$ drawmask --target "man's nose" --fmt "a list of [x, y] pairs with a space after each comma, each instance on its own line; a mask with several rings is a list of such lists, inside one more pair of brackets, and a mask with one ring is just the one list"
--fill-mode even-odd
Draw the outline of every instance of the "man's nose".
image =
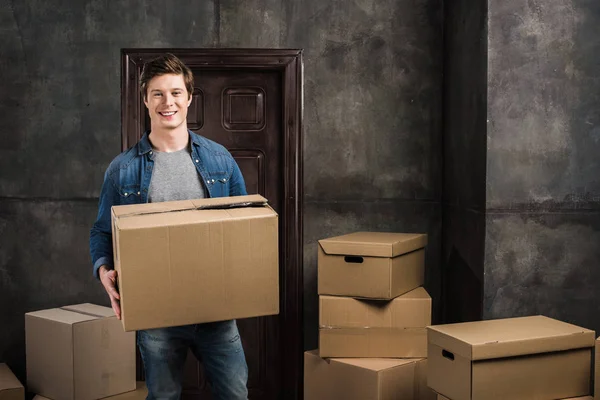
[[168, 105], [173, 104], [174, 98], [171, 94], [167, 93], [163, 98], [164, 103]]

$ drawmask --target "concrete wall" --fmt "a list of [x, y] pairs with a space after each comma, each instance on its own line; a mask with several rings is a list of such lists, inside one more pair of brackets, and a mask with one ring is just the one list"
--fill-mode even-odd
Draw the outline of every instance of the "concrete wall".
[[485, 274], [484, 316], [488, 318], [541, 313], [600, 331], [600, 200], [599, 155], [600, 147], [600, 38], [597, 34], [597, 27], [600, 22], [600, 4], [594, 0], [538, 1], [517, 0], [513, 1], [491, 0], [489, 4], [489, 72], [487, 158]]
[[427, 286], [439, 305], [440, 284], [439, 263], [441, 244], [441, 139], [442, 15], [441, 0], [336, 0], [164, 1], [11, 1], [0, 0], [0, 77], [0, 250], [0, 362], [8, 362], [22, 380], [25, 375], [23, 314], [28, 311], [81, 302], [108, 304], [100, 284], [92, 278], [88, 250], [88, 233], [96, 213], [96, 206], [104, 169], [120, 149], [120, 48], [151, 47], [272, 47], [305, 49], [304, 161], [305, 165], [305, 348], [317, 347], [316, 239], [363, 229], [429, 232]]

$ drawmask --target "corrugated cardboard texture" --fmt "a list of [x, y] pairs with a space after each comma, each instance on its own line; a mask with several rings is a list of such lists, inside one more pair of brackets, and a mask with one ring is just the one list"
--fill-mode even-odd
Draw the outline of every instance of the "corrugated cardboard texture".
[[332, 329], [319, 329], [319, 351], [321, 357], [369, 357], [392, 358], [412, 358], [427, 357], [427, 333], [425, 328], [406, 328], [402, 329], [382, 328], [367, 328], [363, 329], [351, 328], [336, 328]]
[[424, 279], [424, 250], [419, 250], [393, 258], [371, 257], [359, 257], [339, 255], [327, 255], [320, 246], [318, 252], [318, 293], [322, 295], [333, 295], [381, 299], [392, 299], [423, 285]]
[[355, 299], [350, 297], [330, 296], [320, 296], [319, 319], [320, 319], [319, 348], [321, 357], [427, 357], [427, 336], [425, 327], [431, 324], [431, 298], [423, 288], [418, 288], [391, 301]]
[[7, 365], [3, 363], [0, 363], [0, 400], [24, 400], [25, 394], [24, 388], [20, 381], [16, 377]]
[[[401, 360], [394, 359], [324, 359], [319, 357], [316, 351], [305, 352], [304, 361], [304, 400], [330, 400], [334, 399], [355, 400], [375, 399], [380, 400], [418, 400], [420, 391], [418, 387], [420, 380], [416, 369], [418, 359]], [[424, 396], [424, 400], [430, 400]]]
[[87, 304], [81, 304], [60, 309], [43, 310], [26, 314], [26, 345], [28, 390], [53, 399], [62, 399], [93, 400], [133, 390], [135, 389], [136, 350], [134, 333], [126, 333], [110, 308]]
[[391, 258], [423, 248], [427, 245], [427, 234], [399, 233], [377, 232], [356, 232], [346, 235], [319, 240], [320, 245], [326, 254], [333, 255], [353, 255]]
[[457, 355], [451, 360], [443, 355], [441, 348], [430, 343], [428, 362], [429, 367], [428, 384], [432, 389], [454, 400], [526, 400], [536, 398], [564, 398], [580, 396], [589, 394], [591, 369], [591, 348], [498, 359], [484, 360], [474, 362]]
[[[107, 397], [106, 400], [145, 400], [147, 396], [148, 391], [144, 381], [140, 381], [136, 383], [136, 389], [132, 391], [126, 392], [118, 395]], [[54, 400], [40, 395], [36, 395], [32, 400]]]
[[[128, 331], [278, 314], [279, 300], [278, 215], [267, 205], [256, 207], [170, 211], [169, 203], [175, 203], [175, 209], [185, 207], [179, 202], [163, 202], [155, 213], [144, 214], [144, 205], [136, 205], [133, 215], [113, 206], [113, 227], [116, 231], [115, 240], [115, 263], [119, 276], [123, 328]], [[256, 196], [238, 196], [227, 200], [207, 199], [190, 201], [197, 208], [206, 203], [246, 202], [264, 198]]]
[[594, 331], [543, 316], [524, 317], [490, 320], [455, 324], [439, 325], [428, 327], [429, 342], [435, 344], [452, 353], [473, 360], [479, 360], [549, 352], [582, 348], [588, 348], [594, 345], [595, 333]]

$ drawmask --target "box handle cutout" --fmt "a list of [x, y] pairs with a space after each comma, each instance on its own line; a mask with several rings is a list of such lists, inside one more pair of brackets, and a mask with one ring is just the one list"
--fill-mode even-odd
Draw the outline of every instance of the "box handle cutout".
[[442, 356], [452, 361], [454, 361], [454, 354], [446, 350], [442, 350]]
[[345, 256], [344, 259], [346, 263], [363, 263], [363, 257], [357, 256]]

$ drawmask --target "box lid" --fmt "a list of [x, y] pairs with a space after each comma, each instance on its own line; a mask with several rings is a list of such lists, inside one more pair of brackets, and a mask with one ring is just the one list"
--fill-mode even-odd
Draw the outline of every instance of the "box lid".
[[73, 324], [100, 319], [102, 318], [115, 317], [114, 312], [112, 308], [99, 306], [88, 303], [81, 304], [37, 311], [26, 313], [27, 316], [41, 318], [67, 324]]
[[5, 391], [3, 390], [18, 389], [23, 388], [23, 386], [10, 369], [5, 363], [0, 363], [0, 392]]
[[263, 197], [259, 195], [246, 195], [244, 196], [232, 196], [224, 197], [162, 202], [127, 205], [118, 205], [112, 206], [112, 212], [117, 217], [162, 213], [187, 210], [214, 209], [226, 209], [240, 207], [263, 206], [267, 204], [267, 200]]
[[594, 345], [595, 333], [594, 331], [540, 315], [534, 316], [480, 321], [463, 323], [428, 326], [428, 341], [448, 351], [471, 360], [480, 360], [541, 353], [590, 347]]
[[375, 232], [356, 232], [350, 234], [319, 240], [319, 243], [326, 254], [333, 255], [350, 255], [380, 257], [395, 257], [425, 247], [427, 243], [427, 234], [403, 233]]

